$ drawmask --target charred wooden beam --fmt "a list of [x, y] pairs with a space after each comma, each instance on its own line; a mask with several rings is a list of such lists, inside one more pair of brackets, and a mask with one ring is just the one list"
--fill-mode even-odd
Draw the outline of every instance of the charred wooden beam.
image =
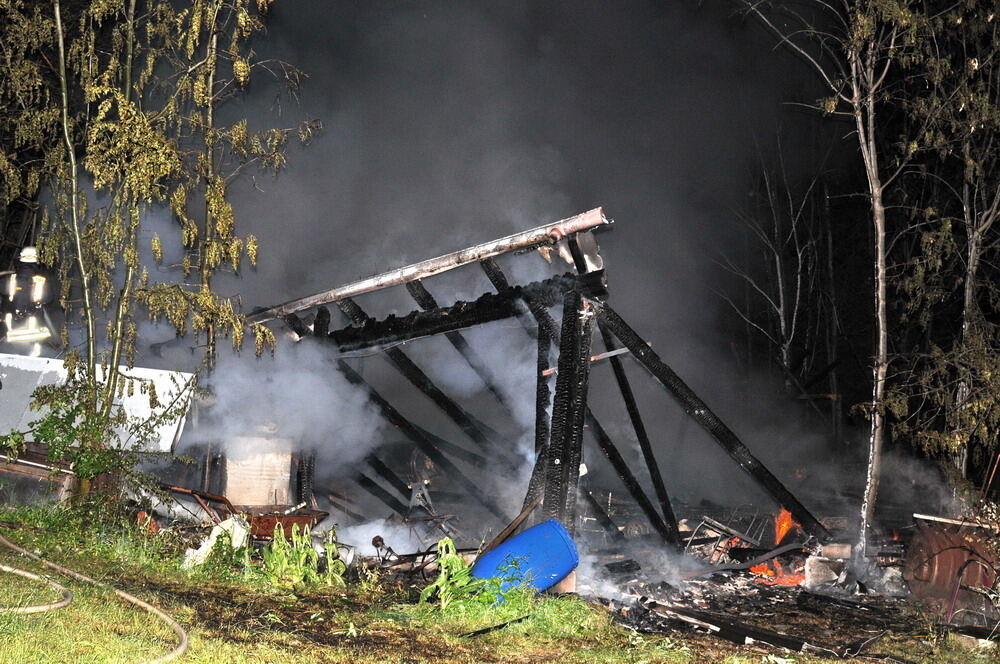
[[756, 643], [763, 643], [794, 652], [813, 653], [840, 658], [845, 658], [844, 650], [817, 643], [812, 643], [803, 638], [749, 625], [720, 615], [685, 607], [665, 605], [641, 598], [639, 603], [649, 610], [668, 618], [676, 618], [703, 628], [721, 638], [743, 645], [752, 645]]
[[[632, 497], [644, 512], [653, 527], [669, 546], [676, 546], [679, 540], [675, 521], [672, 529], [658, 513], [631, 472], [611, 438], [588, 405], [585, 412], [586, 420], [594, 431], [598, 446], [612, 465]], [[557, 327], [546, 305], [536, 299], [530, 293], [525, 295], [525, 301], [538, 326], [535, 332], [526, 327], [526, 331], [537, 336], [543, 329], [551, 339], [559, 339], [556, 333]], [[495, 288], [499, 290], [511, 288], [500, 266], [490, 258], [481, 262], [482, 268]], [[597, 279], [601, 290], [593, 296], [605, 295], [603, 273], [593, 272], [576, 277], [582, 279]]]
[[[533, 293], [523, 293], [521, 298], [538, 326], [546, 329], [551, 339], [559, 339], [559, 329], [546, 308], [554, 305], [541, 300]], [[490, 282], [499, 293], [507, 292], [512, 290], [511, 286], [501, 268], [493, 258], [483, 260], [480, 264]]]
[[601, 208], [596, 208], [585, 213], [438, 257], [413, 264], [305, 297], [294, 299], [276, 306], [253, 312], [247, 319], [254, 324], [282, 318], [288, 314], [349, 298], [442, 273], [458, 267], [510, 252], [526, 250], [534, 247], [554, 244], [564, 237], [610, 225]]
[[536, 338], [537, 349], [536, 395], [534, 432], [535, 438], [535, 460], [523, 505], [525, 507], [534, 502], [542, 493], [544, 486], [545, 469], [548, 461], [548, 450], [549, 428], [548, 410], [550, 402], [550, 393], [548, 385], [548, 379], [545, 372], [549, 365], [549, 356], [551, 344], [551, 340], [547, 332], [544, 328], [539, 327]]
[[546, 468], [543, 507], [547, 517], [559, 520], [571, 534], [575, 531], [578, 496], [577, 492], [582, 456], [583, 426], [588, 386], [590, 349], [593, 325], [593, 315], [588, 301], [577, 291], [568, 291], [564, 297], [562, 327], [560, 340], [559, 369], [553, 401], [553, 410]]
[[468, 450], [455, 443], [444, 439], [418, 425], [413, 424], [414, 428], [444, 452], [453, 457], [480, 469], [486, 468], [490, 465], [487, 459], [473, 451]]
[[[475, 418], [456, 402], [445, 394], [409, 357], [404, 351], [398, 348], [387, 348], [384, 356], [408, 381], [424, 394], [456, 424], [471, 439], [479, 445], [496, 448], [495, 442], [500, 439], [499, 434], [483, 423]], [[357, 303], [348, 298], [337, 301], [338, 307], [357, 325], [376, 325]]]
[[355, 478], [356, 483], [391, 509], [400, 515], [406, 517], [408, 511], [406, 506], [388, 491], [372, 479], [362, 473], [357, 475]]
[[441, 468], [452, 481], [459, 485], [496, 517], [507, 523], [510, 519], [482, 490], [480, 486], [470, 480], [426, 437], [355, 371], [346, 362], [338, 361], [338, 367], [348, 381], [365, 389], [371, 402], [375, 404], [386, 419], [417, 445], [419, 449]]
[[600, 320], [610, 331], [679, 403], [687, 414], [700, 424], [746, 472], [758, 482], [776, 502], [789, 510], [806, 532], [822, 541], [829, 539], [830, 533], [795, 496], [754, 456], [746, 446], [711, 410], [677, 374], [667, 365], [658, 356], [618, 314], [605, 303], [599, 302], [594, 304]]
[[[495, 377], [489, 367], [469, 344], [463, 335], [457, 331], [444, 332], [446, 338], [467, 363], [480, 378], [487, 389], [510, 416], [514, 416], [512, 410], [506, 399], [496, 385]], [[433, 296], [419, 279], [406, 284], [406, 288], [412, 297], [423, 310], [429, 311], [441, 308]]]
[[600, 275], [575, 276], [568, 274], [521, 286], [510, 288], [500, 293], [486, 293], [472, 302], [458, 302], [450, 306], [426, 311], [415, 311], [403, 316], [389, 316], [381, 320], [372, 319], [351, 299], [340, 300], [337, 304], [352, 322], [352, 326], [330, 332], [328, 338], [343, 352], [397, 344], [439, 334], [446, 334], [467, 328], [516, 316], [522, 311], [521, 299], [532, 301], [542, 308], [558, 304], [566, 290], [578, 289], [588, 296], [596, 297], [604, 294]]
[[375, 454], [371, 454], [365, 459], [374, 472], [384, 479], [398, 491], [401, 496], [405, 497], [409, 497], [410, 491], [409, 485], [396, 473], [380, 459]]
[[[621, 393], [649, 473], [661, 510], [663, 521], [676, 541], [678, 531], [676, 518], [646, 429], [640, 413], [629, 381], [620, 357], [613, 355], [610, 359], [617, 384]], [[599, 323], [599, 328], [603, 338], [605, 346], [608, 351], [616, 350], [613, 336], [603, 323]]]
[[329, 309], [325, 305], [317, 308], [315, 319], [313, 325], [313, 335], [322, 339], [328, 336], [331, 319], [331, 315]]
[[657, 533], [667, 545], [675, 548], [679, 546], [679, 537], [676, 527], [676, 523], [669, 523], [664, 520], [644, 491], [615, 444], [604, 428], [588, 409], [587, 422], [591, 429], [599, 447], [611, 464], [633, 499], [643, 512]]
[[582, 487], [580, 494], [583, 499], [585, 504], [593, 516], [613, 541], [620, 542], [624, 542], [626, 538], [602, 505], [596, 499], [588, 489]]
[[294, 314], [288, 314], [283, 317], [283, 322], [300, 338], [311, 336], [311, 331], [301, 319], [301, 318]]

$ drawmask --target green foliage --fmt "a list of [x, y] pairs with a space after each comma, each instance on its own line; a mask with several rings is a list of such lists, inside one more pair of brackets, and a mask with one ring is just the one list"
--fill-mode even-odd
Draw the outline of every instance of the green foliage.
[[[68, 349], [63, 358], [73, 383], [30, 432], [13, 432], [2, 441], [8, 449], [20, 449], [29, 437], [57, 445], [55, 456], [70, 460], [81, 473], [92, 475], [122, 462], [109, 448], [111, 429], [140, 427], [114, 410], [123, 393], [137, 388], [117, 367], [133, 365], [139, 317], [168, 321], [179, 333], [203, 335], [209, 359], [215, 353], [216, 338], [229, 337], [235, 349], [241, 348], [248, 326], [235, 299], [212, 291], [211, 276], [220, 270], [239, 271], [244, 258], [253, 266], [259, 253], [255, 236], [239, 236], [229, 188], [250, 168], [274, 174], [285, 165], [284, 151], [290, 137], [307, 143], [320, 125], [309, 121], [295, 127], [252, 127], [241, 117], [228, 126], [219, 121], [219, 110], [239, 96], [260, 72], [284, 80], [293, 94], [301, 77], [293, 67], [259, 57], [249, 42], [261, 38], [270, 1], [262, 0], [137, 0], [128, 2], [3, 0], [0, 4], [0, 38], [4, 55], [0, 65], [0, 204], [40, 209], [37, 243], [41, 262], [55, 269], [62, 287], [59, 297], [69, 325], [79, 328], [82, 346]], [[147, 242], [158, 263], [165, 252], [161, 241], [148, 226], [149, 213], [171, 213], [182, 230], [181, 263], [162, 266], [155, 281], [139, 259]], [[274, 335], [264, 326], [250, 325], [257, 354], [273, 346]], [[55, 397], [36, 393], [36, 403]], [[69, 329], [59, 335], [68, 345]]]
[[[485, 579], [481, 579], [473, 576], [471, 567], [457, 551], [455, 544], [450, 538], [443, 538], [438, 542], [437, 549], [438, 576], [434, 581], [423, 589], [420, 594], [420, 603], [435, 601], [442, 611], [450, 609], [464, 610], [472, 606], [488, 606], [499, 603], [506, 603], [516, 598], [522, 600], [534, 595], [518, 571], [522, 561], [512, 560], [501, 568], [501, 576]], [[516, 580], [521, 582], [511, 586]]]
[[345, 586], [344, 575], [347, 566], [340, 560], [335, 539], [335, 530], [331, 529], [324, 538], [322, 560], [320, 554], [315, 550], [309, 529], [292, 525], [289, 538], [285, 538], [281, 523], [275, 527], [273, 540], [262, 550], [263, 564], [260, 570], [261, 577], [270, 585], [290, 589], [314, 586]]
[[237, 578], [245, 574], [251, 565], [250, 552], [251, 548], [248, 544], [238, 548], [233, 548], [231, 534], [223, 531], [216, 540], [210, 553], [204, 564], [200, 566], [200, 571], [205, 573], [209, 576], [217, 578]]
[[438, 577], [420, 592], [420, 603], [436, 600], [441, 610], [469, 602], [486, 588], [486, 580], [471, 576], [471, 568], [457, 552], [454, 542], [449, 537], [438, 541], [437, 550]]

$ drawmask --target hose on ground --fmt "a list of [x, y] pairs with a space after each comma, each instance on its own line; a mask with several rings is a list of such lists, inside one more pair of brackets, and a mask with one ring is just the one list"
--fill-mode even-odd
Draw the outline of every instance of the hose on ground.
[[[181, 625], [160, 609], [130, 594], [112, 587], [94, 579], [44, 559], [0, 536], [0, 544], [37, 562], [60, 573], [80, 581], [110, 590], [120, 598], [146, 611], [163, 621], [170, 627], [177, 637], [178, 643], [171, 651], [155, 659], [149, 660], [143, 664], [160, 664], [171, 661], [184, 654], [188, 647], [188, 635]], [[13, 573], [30, 578], [34, 578], [49, 581], [44, 578], [22, 570], [18, 570]], [[6, 571], [10, 571], [15, 568], [1, 567]], [[61, 589], [66, 590], [53, 582], [49, 582]], [[60, 607], [52, 606], [42, 610]], [[69, 604], [67, 600], [62, 606]]]
[[34, 573], [5, 565], [0, 564], [0, 571], [16, 575], [33, 580], [40, 581], [49, 585], [60, 592], [63, 598], [56, 602], [19, 607], [0, 607], [0, 613], [9, 613], [24, 614], [37, 613], [62, 608], [69, 605], [73, 600], [73, 593], [65, 587], [51, 580]]

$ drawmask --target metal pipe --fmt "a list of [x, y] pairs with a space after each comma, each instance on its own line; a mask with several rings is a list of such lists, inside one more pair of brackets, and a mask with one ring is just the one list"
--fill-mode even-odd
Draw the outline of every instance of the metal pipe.
[[602, 208], [599, 207], [578, 215], [454, 252], [399, 268], [305, 297], [294, 299], [249, 315], [247, 319], [252, 323], [261, 323], [306, 309], [398, 285], [439, 274], [464, 265], [500, 255], [540, 245], [554, 244], [566, 236], [612, 224], [605, 216]]

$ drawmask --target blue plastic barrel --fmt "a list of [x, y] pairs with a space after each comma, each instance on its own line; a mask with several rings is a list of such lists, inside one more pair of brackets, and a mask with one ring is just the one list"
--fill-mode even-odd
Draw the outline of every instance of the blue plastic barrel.
[[472, 569], [472, 575], [478, 578], [489, 578], [498, 577], [507, 579], [502, 585], [503, 591], [523, 582], [539, 591], [543, 591], [555, 585], [577, 567], [579, 560], [578, 552], [570, 535], [558, 521], [549, 520], [532, 527], [509, 539], [481, 556]]

